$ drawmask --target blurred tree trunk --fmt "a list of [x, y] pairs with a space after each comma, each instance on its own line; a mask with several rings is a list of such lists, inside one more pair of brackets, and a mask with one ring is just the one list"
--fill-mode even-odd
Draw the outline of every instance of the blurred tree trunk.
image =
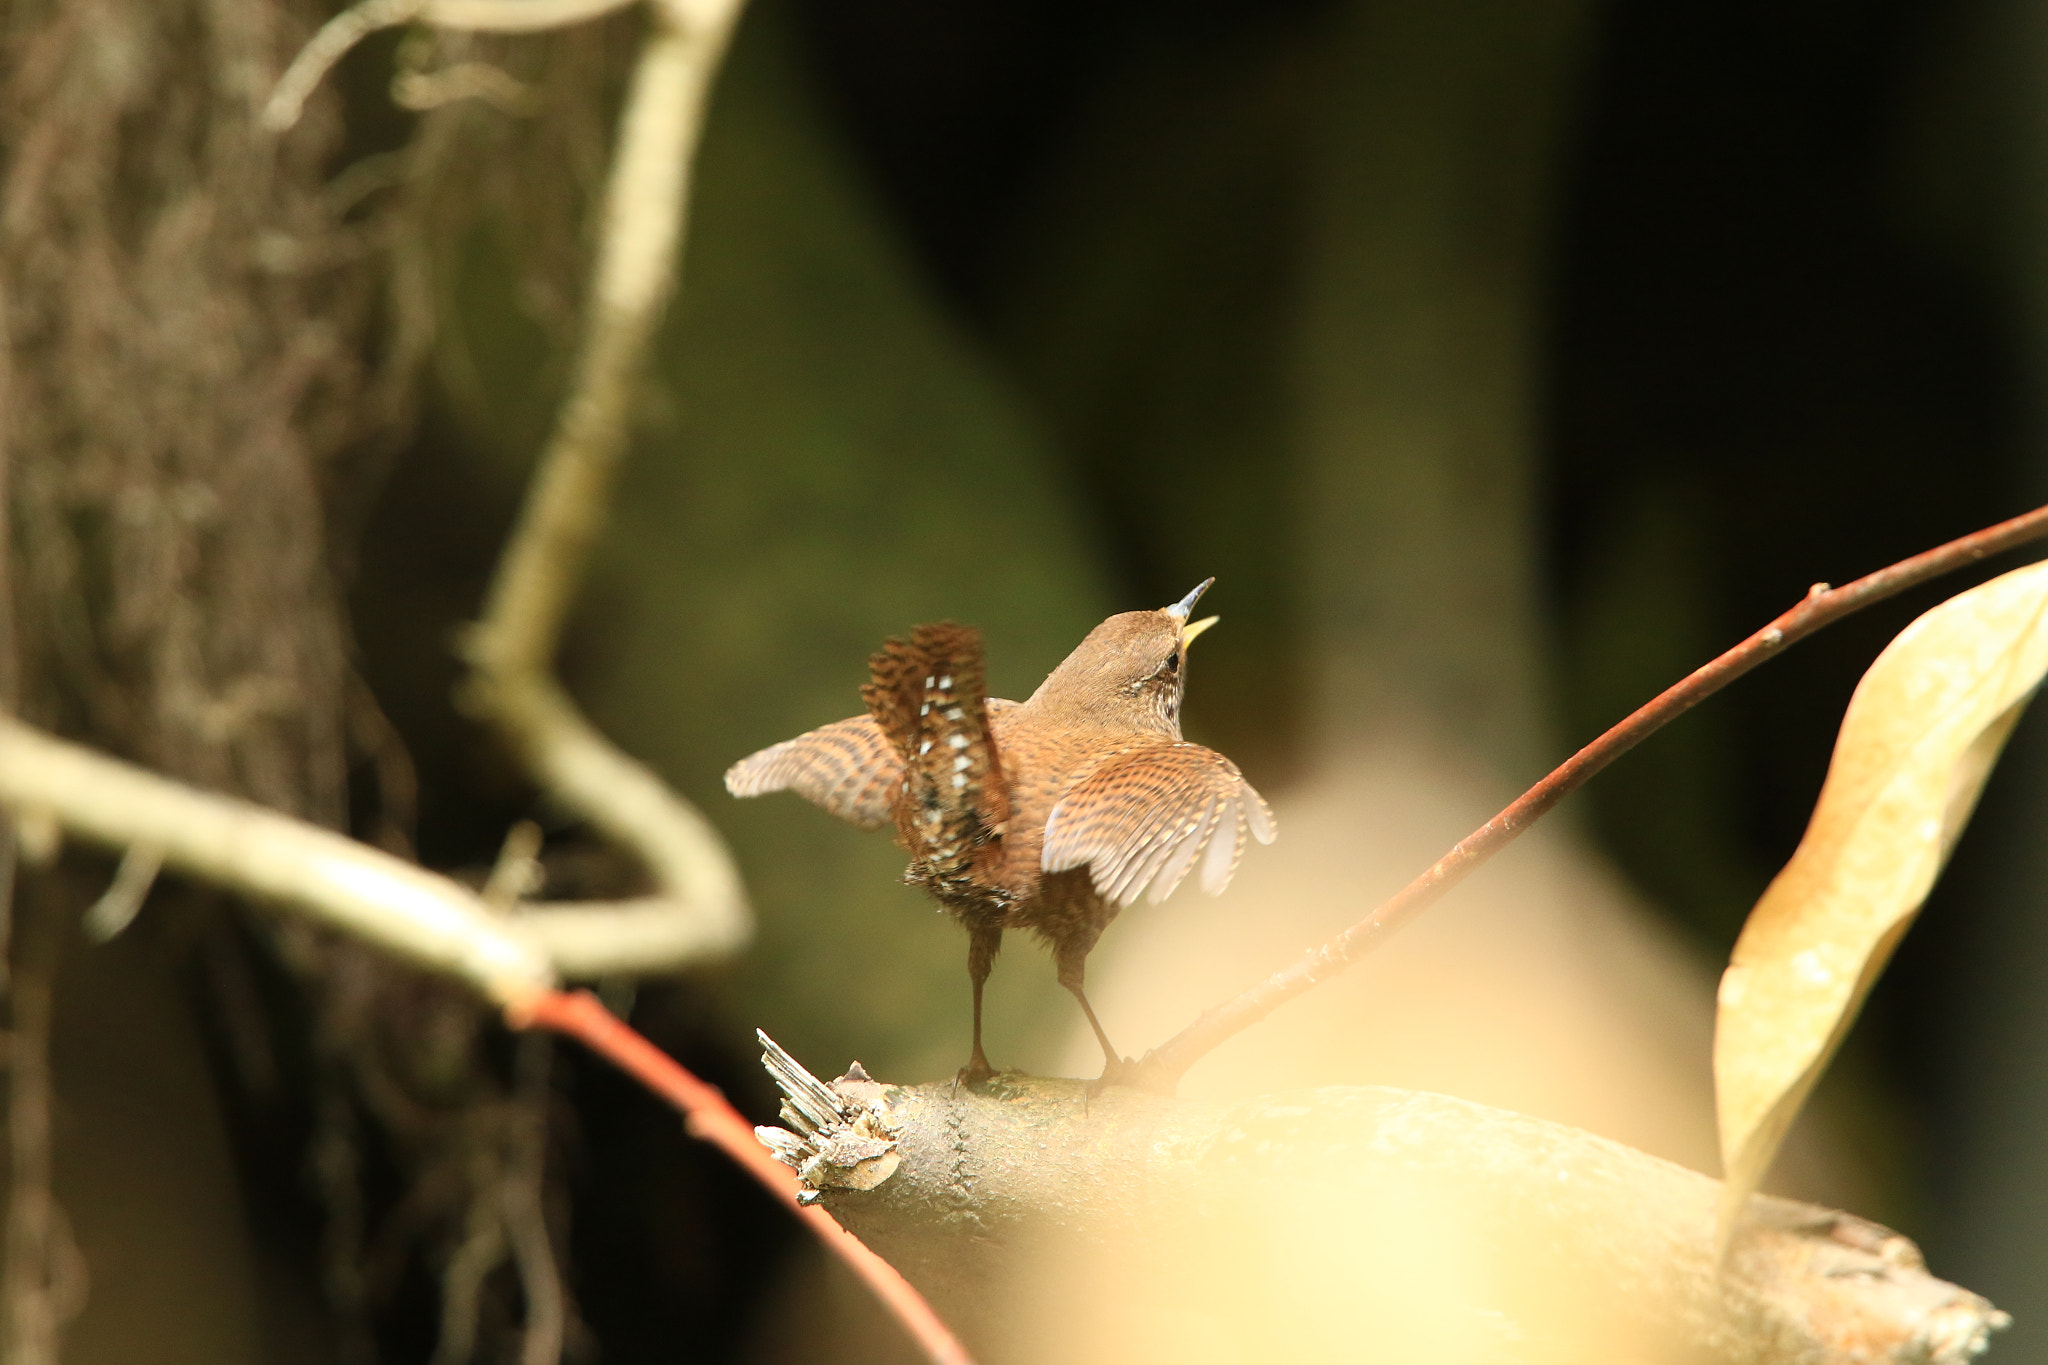
[[1592, 20], [1580, 0], [1518, 6], [1472, 0], [1441, 6], [1378, 0], [1280, 13], [1217, 36], [1199, 26], [1150, 44], [1075, 123], [1085, 131], [1005, 250], [1012, 285], [996, 309], [1004, 345], [1058, 424], [1079, 478], [1101, 501], [1124, 572], [1163, 601], [1210, 572], [1229, 634], [1202, 651], [1190, 722], [1264, 778], [1341, 770], [1364, 744], [1398, 741], [1443, 749], [1506, 780], [1531, 775], [1551, 751], [1535, 506], [1544, 310], [1555, 214]]
[[[277, 74], [321, 15], [311, 0], [13, 0], [0, 9], [0, 686], [7, 706], [34, 721], [205, 787], [233, 792], [335, 826], [345, 821], [347, 653], [326, 506], [357, 475], [347, 458], [393, 417], [389, 394], [372, 387], [362, 359], [377, 299], [371, 257], [322, 188], [339, 129], [335, 99], [317, 99], [304, 126], [282, 140], [258, 129], [255, 116]], [[0, 1353], [16, 1365], [49, 1365], [79, 1305], [66, 1361], [135, 1359], [245, 1362], [261, 1348], [255, 1269], [195, 1028], [174, 984], [182, 954], [132, 943], [84, 956], [76, 919], [105, 865], [66, 858], [64, 868], [24, 872], [11, 998], [17, 1028], [8, 1117], [13, 1153]]]
[[242, 0], [218, 3], [17, 4], [8, 7], [4, 105], [5, 187], [0, 193], [0, 283], [5, 287], [7, 364], [4, 422], [9, 520], [9, 671], [21, 714], [161, 770], [335, 825], [343, 819], [345, 646], [322, 498], [350, 475], [339, 458], [377, 420], [367, 407], [361, 356], [375, 293], [361, 243], [345, 233], [320, 188], [338, 130], [334, 101], [321, 101], [303, 128], [281, 140], [256, 128], [255, 114], [275, 74], [310, 29], [313, 6]]
[[1308, 734], [1319, 765], [1345, 765], [1361, 744], [1388, 743], [1447, 749], [1518, 785], [1547, 768], [1554, 748], [1547, 709], [1549, 659], [1543, 643], [1541, 552], [1536, 531], [1544, 314], [1560, 185], [1591, 23], [1585, 0], [1424, 4], [1371, 0], [1346, 7], [1329, 54], [1329, 85], [1306, 130], [1318, 174], [1309, 180], [1296, 351], [1301, 450], [1299, 575], [1312, 671]]

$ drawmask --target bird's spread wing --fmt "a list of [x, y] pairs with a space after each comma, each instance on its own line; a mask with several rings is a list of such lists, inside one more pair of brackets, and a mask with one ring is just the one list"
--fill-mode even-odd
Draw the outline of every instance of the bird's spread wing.
[[725, 775], [726, 788], [736, 797], [750, 797], [782, 790], [793, 791], [829, 812], [862, 828], [874, 829], [890, 825], [903, 778], [903, 762], [872, 716], [864, 715], [829, 724], [760, 751], [738, 762]]
[[1040, 864], [1047, 873], [1087, 866], [1097, 894], [1120, 905], [1128, 905], [1149, 887], [1154, 904], [1170, 894], [1200, 859], [1203, 889], [1218, 895], [1231, 880], [1247, 830], [1262, 843], [1271, 843], [1276, 832], [1269, 807], [1227, 758], [1201, 745], [1181, 742], [1138, 747], [1112, 756], [1094, 768], [1060, 798], [1048, 821]]

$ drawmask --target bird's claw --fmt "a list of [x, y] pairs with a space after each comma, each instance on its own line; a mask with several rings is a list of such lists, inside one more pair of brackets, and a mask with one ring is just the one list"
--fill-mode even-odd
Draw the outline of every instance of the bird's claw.
[[963, 1084], [972, 1087], [985, 1083], [995, 1077], [998, 1073], [988, 1061], [985, 1055], [977, 1048], [968, 1064], [960, 1069], [954, 1077], [953, 1088], [955, 1094]]
[[1151, 1053], [1140, 1059], [1119, 1057], [1106, 1064], [1103, 1074], [1093, 1081], [1087, 1083], [1086, 1092], [1091, 1097], [1101, 1093], [1108, 1087], [1114, 1086], [1172, 1097], [1177, 1089], [1178, 1075], [1165, 1070]]
[[1085, 1091], [1089, 1099], [1099, 1095], [1112, 1086], [1132, 1088], [1143, 1088], [1144, 1067], [1142, 1063], [1123, 1057], [1111, 1057], [1106, 1063], [1102, 1075], [1086, 1084]]

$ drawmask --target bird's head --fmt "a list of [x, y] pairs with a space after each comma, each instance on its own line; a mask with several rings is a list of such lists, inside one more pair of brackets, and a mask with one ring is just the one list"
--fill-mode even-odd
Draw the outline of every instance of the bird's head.
[[1092, 720], [1118, 722], [1179, 738], [1186, 655], [1192, 641], [1217, 621], [1216, 616], [1191, 621], [1193, 606], [1215, 580], [1205, 580], [1178, 602], [1161, 609], [1120, 613], [1096, 626], [1035, 692], [1032, 703], [1043, 707], [1076, 711]]

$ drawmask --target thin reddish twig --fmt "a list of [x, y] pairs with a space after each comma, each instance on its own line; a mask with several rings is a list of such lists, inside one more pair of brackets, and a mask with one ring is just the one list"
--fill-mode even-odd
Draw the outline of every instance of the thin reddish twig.
[[1142, 1085], [1170, 1093], [1189, 1067], [1230, 1037], [1367, 954], [1420, 913], [1604, 767], [1685, 711], [1806, 635], [1896, 593], [1989, 556], [2048, 535], [2048, 507], [2043, 507], [1901, 561], [1837, 589], [1817, 583], [1800, 603], [1652, 700], [1577, 752], [1367, 916], [1274, 975], [1206, 1012], [1142, 1061]]
[[937, 1365], [973, 1365], [969, 1354], [917, 1290], [897, 1270], [839, 1224], [825, 1208], [798, 1204], [798, 1178], [757, 1140], [752, 1127], [719, 1090], [688, 1071], [610, 1011], [590, 993], [552, 991], [520, 1009], [509, 1021], [516, 1027], [542, 1027], [576, 1039], [660, 1095], [686, 1116], [690, 1133], [722, 1150], [794, 1212], [870, 1289]]

